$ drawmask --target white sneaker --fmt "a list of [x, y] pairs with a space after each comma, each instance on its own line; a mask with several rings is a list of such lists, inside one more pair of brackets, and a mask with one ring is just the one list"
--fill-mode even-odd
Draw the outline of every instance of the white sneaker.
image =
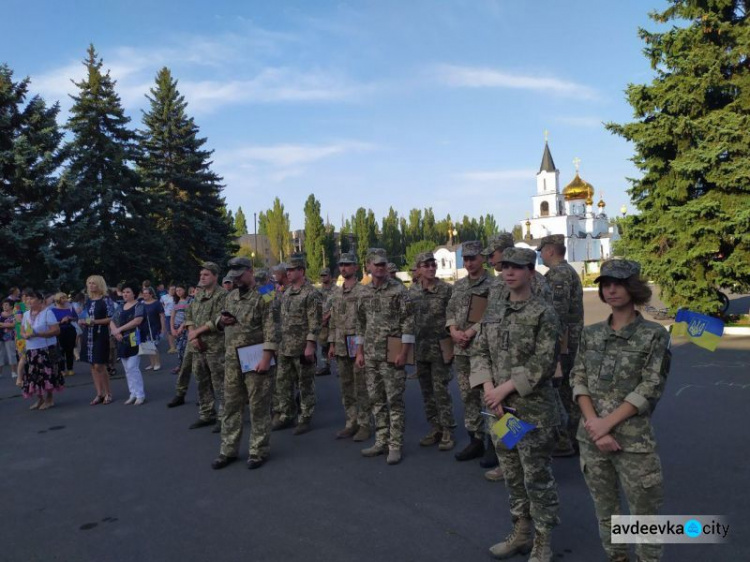
[[146, 400], [145, 397], [140, 397], [142, 398], [138, 398], [134, 401], [134, 405], [139, 406], [144, 404]]
[[124, 402], [125, 405], [131, 405], [135, 403], [136, 403], [136, 397], [134, 396], [130, 396], [129, 399]]

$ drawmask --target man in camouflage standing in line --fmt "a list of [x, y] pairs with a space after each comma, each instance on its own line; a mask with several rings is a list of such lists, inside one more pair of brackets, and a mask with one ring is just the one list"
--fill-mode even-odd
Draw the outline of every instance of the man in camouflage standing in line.
[[357, 305], [365, 287], [358, 282], [356, 274], [358, 269], [356, 253], [342, 253], [338, 265], [345, 282], [341, 287], [334, 287], [331, 295], [330, 308], [329, 340], [330, 345], [328, 354], [330, 359], [335, 359], [341, 387], [341, 395], [346, 417], [345, 427], [335, 435], [338, 440], [352, 437], [354, 441], [359, 442], [369, 439], [371, 434], [371, 426], [370, 421], [371, 411], [364, 370], [355, 365], [356, 346], [354, 340], [356, 333]]
[[[404, 367], [415, 340], [413, 315], [405, 286], [391, 279], [387, 271], [387, 257], [384, 249], [373, 248], [368, 251], [367, 259], [372, 281], [364, 290], [358, 306], [356, 338], [357, 347], [356, 364], [360, 369], [364, 369], [375, 425], [375, 442], [373, 446], [362, 450], [362, 456], [371, 457], [388, 453], [386, 462], [391, 465], [401, 462], [405, 421], [405, 409], [404, 394], [406, 381]], [[401, 340], [401, 350], [390, 364], [387, 359], [388, 337], [395, 337]]]
[[331, 292], [335, 285], [332, 280], [330, 269], [326, 267], [320, 270], [320, 277], [321, 287], [318, 289], [321, 295], [322, 309], [322, 314], [321, 329], [318, 340], [319, 346], [317, 353], [318, 362], [320, 366], [316, 371], [316, 376], [322, 376], [331, 374], [328, 360], [329, 342], [329, 323], [331, 314], [330, 303]]
[[[248, 468], [253, 469], [260, 467], [268, 460], [270, 450], [272, 381], [275, 372], [271, 362], [279, 341], [278, 327], [274, 322], [272, 306], [257, 290], [252, 263], [248, 258], [238, 257], [228, 261], [229, 272], [228, 276], [237, 288], [230, 292], [226, 298], [226, 310], [215, 320], [219, 329], [224, 331], [226, 352], [225, 359], [225, 407], [221, 433], [220, 455], [212, 462], [213, 469], [222, 469], [237, 459], [242, 431], [244, 406], [249, 401], [251, 428]], [[243, 372], [236, 349], [246, 346], [262, 346], [260, 359]]]
[[[559, 322], [551, 304], [533, 296], [531, 289], [536, 253], [531, 249], [509, 248], [503, 251], [501, 270], [507, 290], [500, 302], [489, 302], [471, 360], [471, 385], [483, 387], [485, 404], [499, 418], [503, 416], [505, 408], [512, 408], [518, 418], [536, 426], [510, 450], [505, 449], [498, 438], [495, 442], [509, 495], [513, 529], [505, 540], [491, 547], [490, 553], [497, 558], [507, 558], [531, 550], [530, 562], [552, 562], [551, 531], [559, 522], [559, 501], [556, 484], [551, 467], [551, 453], [554, 447], [559, 417], [552, 382], [556, 362], [559, 337]], [[537, 533], [532, 542], [532, 524]]]
[[[185, 323], [188, 329], [188, 343], [193, 347], [191, 351], [192, 357], [193, 373], [198, 386], [199, 404], [199, 419], [190, 426], [191, 429], [214, 425], [214, 432], [219, 432], [223, 410], [224, 350], [224, 337], [214, 322], [224, 307], [227, 292], [217, 284], [219, 271], [219, 266], [212, 262], [204, 262], [201, 266], [199, 284], [194, 300], [187, 309]], [[216, 407], [218, 401], [218, 422]]]
[[464, 406], [464, 424], [470, 438], [469, 445], [455, 455], [457, 461], [465, 461], [481, 457], [484, 453], [485, 422], [481, 413], [483, 408], [481, 387], [472, 388], [470, 384], [470, 347], [478, 331], [478, 324], [468, 320], [470, 303], [473, 296], [487, 298], [489, 290], [490, 278], [484, 268], [484, 261], [481, 242], [477, 241], [463, 242], [462, 248], [463, 262], [469, 275], [455, 282], [446, 313], [446, 326], [449, 330], [454, 343], [454, 364], [461, 396]]
[[292, 427], [295, 417], [294, 388], [297, 384], [300, 396], [300, 408], [294, 435], [300, 435], [308, 432], [316, 403], [314, 378], [315, 374], [315, 356], [322, 312], [320, 294], [306, 277], [306, 266], [303, 254], [292, 254], [287, 265], [287, 274], [289, 282], [281, 298], [281, 342], [278, 359], [279, 363], [278, 369], [277, 390], [280, 400], [279, 420], [272, 427], [276, 430]]
[[453, 449], [455, 445], [453, 431], [456, 425], [453, 413], [452, 399], [448, 386], [452, 377], [450, 363], [446, 363], [441, 347], [441, 340], [450, 340], [446, 328], [446, 310], [452, 294], [452, 287], [436, 277], [437, 264], [432, 252], [422, 252], [416, 258], [416, 264], [421, 272], [420, 282], [414, 286], [409, 295], [412, 307], [415, 312], [416, 346], [415, 356], [419, 381], [427, 419], [431, 426], [429, 433], [419, 441], [421, 446], [431, 446], [439, 442], [439, 450], [446, 451]]
[[575, 437], [580, 418], [580, 410], [573, 398], [570, 376], [584, 323], [583, 296], [582, 284], [578, 274], [564, 258], [566, 250], [564, 235], [558, 234], [544, 237], [537, 249], [540, 253], [544, 265], [549, 268], [545, 276], [553, 294], [553, 304], [561, 324], [562, 332], [560, 346], [559, 367], [563, 377], [554, 379], [554, 381], [567, 417], [567, 426], [561, 426], [559, 439], [553, 456], [573, 456], [577, 453], [578, 445]]

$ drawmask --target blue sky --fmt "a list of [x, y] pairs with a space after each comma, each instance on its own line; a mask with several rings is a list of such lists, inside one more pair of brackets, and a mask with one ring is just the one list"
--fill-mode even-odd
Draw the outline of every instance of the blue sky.
[[653, 75], [637, 35], [637, 27], [656, 28], [646, 13], [664, 7], [665, 0], [547, 0], [529, 1], [513, 0], [211, 1], [50, 2], [9, 0], [3, 9], [6, 25], [0, 37], [0, 52], [17, 77], [30, 76], [32, 92], [61, 103], [65, 117], [74, 88], [69, 79], [82, 77], [85, 50], [92, 41], [115, 79], [126, 110], [138, 127], [148, 90], [161, 66], [170, 67], [214, 156], [214, 170], [225, 178], [227, 204], [234, 211], [241, 205], [252, 225], [252, 213], [267, 209], [278, 195], [289, 212], [293, 228], [303, 227], [303, 203], [311, 192], [321, 201], [322, 211], [337, 227], [360, 206], [372, 208], [379, 220], [392, 205], [402, 216], [414, 207], [433, 207], [437, 218], [493, 213], [500, 226], [508, 229], [529, 214], [546, 131], [563, 188], [574, 176], [573, 158], [581, 158], [580, 175], [603, 193], [610, 215], [628, 202], [626, 177], [638, 175], [631, 162], [632, 146], [604, 130], [602, 122], [629, 122], [633, 113], [623, 94], [628, 83], [648, 83]]

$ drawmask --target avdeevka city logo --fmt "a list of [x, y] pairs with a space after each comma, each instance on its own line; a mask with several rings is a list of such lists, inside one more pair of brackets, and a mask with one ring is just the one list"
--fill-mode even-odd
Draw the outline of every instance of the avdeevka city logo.
[[688, 332], [691, 337], [700, 337], [703, 333], [706, 327], [707, 322], [695, 319], [691, 321], [688, 327]]
[[692, 519], [687, 521], [684, 525], [684, 534], [690, 537], [693, 538], [700, 536], [702, 532], [702, 526], [700, 522], [696, 519]]
[[514, 436], [522, 433], [523, 429], [519, 419], [515, 417], [510, 417], [507, 422], [506, 426], [509, 432], [511, 432]]

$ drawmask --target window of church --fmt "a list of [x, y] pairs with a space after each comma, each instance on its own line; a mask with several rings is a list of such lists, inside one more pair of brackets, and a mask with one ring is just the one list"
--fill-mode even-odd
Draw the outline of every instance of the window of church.
[[545, 201], [543, 203], [542, 201], [540, 208], [540, 212], [541, 216], [549, 216], [549, 203]]

